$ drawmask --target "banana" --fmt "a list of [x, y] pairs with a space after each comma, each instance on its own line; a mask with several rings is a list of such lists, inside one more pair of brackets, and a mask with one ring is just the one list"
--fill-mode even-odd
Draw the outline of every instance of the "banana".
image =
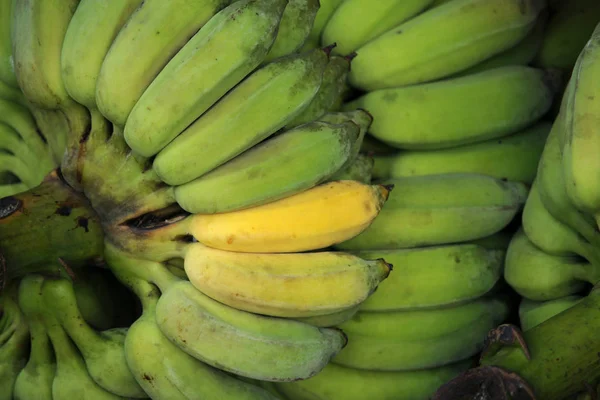
[[358, 156], [361, 150], [364, 139], [370, 126], [373, 121], [373, 117], [366, 111], [362, 109], [355, 109], [357, 110], [335, 112], [331, 112], [323, 115], [318, 119], [321, 121], [336, 124], [344, 123], [349, 119], [356, 123], [360, 129], [358, 137], [354, 144], [349, 158], [340, 170], [340, 172], [350, 166]]
[[15, 156], [8, 153], [0, 152], [0, 170], [3, 171], [8, 172], [17, 177], [19, 181], [31, 188], [38, 186], [43, 180], [44, 177], [32, 170], [32, 166], [27, 164], [25, 161], [20, 159]]
[[208, 248], [196, 242], [187, 248], [185, 256], [185, 271], [189, 280], [195, 288], [211, 298], [236, 309], [264, 315], [291, 318], [316, 316], [338, 312], [354, 307], [363, 302], [391, 272], [392, 266], [381, 259], [370, 261], [342, 252], [325, 252], [290, 254], [264, 254], [231, 252]]
[[574, 294], [583, 290], [588, 282], [593, 284], [600, 280], [600, 270], [579, 258], [549, 254], [534, 245], [522, 230], [519, 230], [513, 238], [507, 251], [504, 272], [504, 278], [516, 292], [528, 299], [541, 301], [554, 299]]
[[74, 343], [81, 353], [90, 377], [102, 388], [117, 395], [130, 398], [147, 398], [147, 395], [138, 384], [127, 365], [124, 349], [124, 343], [127, 329], [120, 328], [97, 332], [86, 323], [78, 308], [75, 292], [72, 283], [66, 279], [46, 279], [42, 285], [43, 299], [47, 304], [46, 309], [51, 310], [63, 330]]
[[16, 286], [12, 285], [4, 289], [0, 299], [0, 312], [2, 316], [2, 320], [0, 323], [0, 400], [13, 400], [13, 395], [15, 382], [19, 373], [25, 366], [27, 361], [29, 346], [29, 327], [17, 303], [17, 293]]
[[286, 0], [244, 0], [235, 2], [218, 13], [189, 40], [166, 65], [143, 93], [131, 111], [124, 128], [124, 137], [130, 147], [139, 154], [146, 157], [153, 156], [168, 144], [262, 62], [275, 40], [278, 26], [287, 3]]
[[345, 105], [348, 109], [362, 108], [371, 113], [374, 119], [369, 131], [374, 137], [394, 147], [405, 149], [437, 149], [457, 146], [506, 136], [524, 129], [539, 119], [549, 110], [558, 85], [555, 74], [538, 69], [522, 66], [509, 66], [462, 77], [406, 87], [377, 90], [366, 94]]
[[264, 61], [268, 62], [283, 56], [294, 53], [302, 47], [307, 39], [312, 29], [315, 18], [320, 6], [320, 0], [289, 0], [282, 17], [277, 34], [277, 36]]
[[161, 0], [144, 0], [129, 18], [114, 40], [102, 64], [96, 83], [96, 102], [98, 109], [106, 118], [119, 127], [124, 127], [128, 116], [140, 97], [157, 75], [198, 30], [204, 26], [216, 13], [229, 4], [231, 0], [200, 0], [191, 2], [183, 0], [165, 2]]
[[551, 123], [543, 121], [518, 133], [498, 139], [493, 139], [478, 143], [437, 150], [428, 150], [402, 151], [392, 155], [380, 155], [374, 157], [373, 177], [382, 179], [450, 173], [477, 173], [491, 176], [495, 178], [521, 182], [531, 184], [535, 178], [541, 155], [549, 133], [552, 127]]
[[116, 36], [131, 15], [143, 0], [126, 0], [115, 2], [108, 0], [81, 0], [70, 21], [63, 41], [61, 55], [61, 72], [66, 91], [74, 100], [90, 109], [96, 109], [95, 93], [99, 73], [105, 57]]
[[[508, 304], [501, 300], [489, 305], [487, 312], [480, 312], [476, 319], [470, 314], [461, 325], [458, 320], [453, 329], [445, 327], [448, 331], [437, 335], [430, 329], [423, 337], [405, 338], [407, 327], [394, 318], [403, 319], [402, 313], [385, 313], [379, 319], [379, 325], [383, 319], [388, 318], [389, 327], [381, 329], [373, 328], [365, 332], [349, 330], [345, 331], [349, 338], [347, 346], [335, 356], [331, 362], [353, 368], [380, 371], [405, 371], [439, 367], [470, 358], [482, 349], [487, 332], [500, 323], [507, 317], [509, 310]], [[434, 323], [433, 316], [425, 316], [423, 319]], [[373, 324], [378, 324], [374, 321], [368, 321]]]
[[526, 298], [522, 299], [519, 308], [519, 317], [521, 328], [524, 332], [540, 324], [579, 303], [584, 298], [581, 296], [571, 295], [573, 296], [568, 296], [546, 301], [534, 301]]
[[426, 11], [358, 48], [349, 78], [352, 85], [366, 91], [417, 84], [446, 77], [472, 66], [515, 45], [529, 34], [535, 23], [538, 15], [545, 5], [545, 1], [537, 0], [457, 0]]
[[[322, 33], [327, 23], [336, 9], [344, 0], [319, 0], [320, 6], [316, 14], [311, 31], [302, 48], [301, 51], [311, 50], [320, 46], [321, 42]], [[332, 45], [334, 43], [324, 43], [324, 46]]]
[[322, 35], [322, 42], [326, 44], [337, 43], [334, 53], [349, 54], [380, 35], [419, 14], [431, 4], [433, 0], [390, 0], [374, 2], [367, 0], [345, 0], [337, 8], [327, 23]]
[[78, 308], [84, 320], [95, 329], [100, 330], [105, 330], [114, 326], [117, 319], [117, 315], [123, 312], [126, 306], [124, 298], [115, 299], [115, 291], [118, 290], [111, 287], [114, 283], [110, 280], [109, 273], [111, 272], [99, 268], [87, 267], [77, 272], [76, 278], [73, 282], [73, 288]]
[[575, 64], [579, 55], [592, 34], [600, 18], [600, 3], [594, 0], [571, 0], [558, 2], [549, 19], [540, 50], [536, 58], [536, 64], [548, 68], [560, 68], [566, 71], [570, 72]]
[[13, 128], [0, 120], [0, 150], [5, 153], [16, 158], [26, 165], [34, 174], [39, 176], [41, 180], [54, 166], [53, 161], [50, 154], [47, 152], [41, 154], [33, 151], [23, 139]]
[[507, 226], [521, 209], [527, 195], [527, 189], [524, 184], [517, 182], [507, 182], [484, 175], [476, 174], [442, 174], [410, 177], [386, 180], [381, 183], [397, 186], [397, 190], [393, 191], [376, 219], [361, 233], [349, 240], [336, 245], [337, 249], [350, 250], [399, 249], [470, 241], [494, 234]]
[[191, 213], [210, 214], [228, 212], [258, 206], [290, 196], [319, 184], [341, 169], [351, 155], [353, 147], [359, 136], [359, 126], [349, 119], [345, 123], [337, 125], [319, 121], [310, 122], [276, 136], [257, 145], [237, 157], [195, 180], [175, 188], [175, 199], [182, 208]]
[[428, 398], [442, 385], [469, 368], [473, 360], [468, 360], [442, 367], [413, 371], [369, 371], [350, 368], [330, 363], [320, 373], [309, 379], [293, 382], [275, 383], [276, 389], [291, 400], [362, 400], [366, 399], [389, 400], [423, 400]]
[[341, 311], [330, 314], [326, 314], [314, 316], [306, 317], [294, 318], [297, 320], [304, 323], [315, 326], [320, 327], [333, 327], [341, 324], [347, 321], [353, 317], [359, 310], [360, 306], [356, 306]]
[[351, 164], [343, 168], [328, 179], [332, 181], [339, 180], [355, 180], [367, 184], [371, 182], [374, 165], [374, 158], [360, 153]]
[[[506, 250], [510, 243], [514, 234], [514, 229], [510, 226], [492, 235], [483, 238], [470, 241], [464, 243], [474, 244], [481, 246], [487, 249], [498, 250]], [[521, 221], [514, 221], [517, 222]]]
[[364, 259], [375, 259], [382, 258], [396, 267], [394, 272], [378, 286], [377, 290], [360, 305], [360, 311], [382, 311], [427, 309], [458, 304], [480, 297], [491, 290], [501, 277], [505, 253], [504, 250], [489, 249], [473, 244], [451, 245], [400, 250], [362, 251], [352, 253]]
[[8, 88], [18, 88], [18, 83], [15, 75], [12, 50], [11, 30], [12, 14], [14, 4], [13, 0], [2, 0], [0, 3], [0, 82]]
[[18, 303], [29, 325], [31, 349], [29, 359], [16, 378], [13, 396], [15, 400], [52, 400], [52, 383], [55, 375], [56, 365], [54, 351], [40, 313], [43, 308], [43, 300], [41, 294], [41, 288], [44, 278], [39, 275], [26, 275], [19, 284]]
[[392, 188], [379, 185], [368, 185], [353, 181], [336, 181], [322, 184], [313, 188], [276, 201], [248, 209], [218, 214], [196, 214], [183, 221], [182, 225], [196, 240], [209, 247], [224, 250], [254, 253], [287, 253], [321, 249], [349, 239], [363, 231], [374, 221]]

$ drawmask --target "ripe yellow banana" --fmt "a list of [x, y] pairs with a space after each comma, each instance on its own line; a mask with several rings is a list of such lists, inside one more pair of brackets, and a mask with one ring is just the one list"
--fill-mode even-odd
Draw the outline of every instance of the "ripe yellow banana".
[[555, 74], [538, 69], [522, 66], [507, 66], [467, 76], [407, 87], [379, 90], [368, 93], [346, 105], [350, 109], [363, 108], [373, 115], [374, 120], [369, 131], [373, 136], [392, 146], [407, 149], [439, 149], [501, 137], [524, 129], [544, 115], [550, 108], [557, 86], [557, 80]]
[[449, 2], [429, 10], [387, 32], [356, 50], [358, 54], [349, 77], [354, 86], [364, 90], [372, 90], [410, 85], [439, 79], [448, 76], [472, 66], [515, 45], [530, 32], [546, 2], [539, 0], [458, 0]]
[[191, 2], [183, 0], [175, 0], [167, 2], [160, 0], [145, 0], [130, 17], [113, 42], [105, 58], [98, 76], [96, 88], [96, 104], [103, 115], [117, 126], [123, 127], [131, 110], [149, 85], [167, 63], [204, 24], [220, 10], [231, 2], [230, 0], [199, 0]]
[[306, 53], [282, 58], [269, 64], [254, 72], [225, 96], [167, 146], [159, 152], [153, 163], [153, 167], [158, 176], [168, 185], [178, 185], [188, 182], [201, 176], [233, 158], [274, 133], [296, 117], [311, 101], [316, 94], [321, 84], [323, 72], [329, 60], [328, 50], [317, 49]]
[[584, 297], [573, 295], [546, 301], [536, 301], [523, 298], [519, 306], [519, 317], [521, 329], [526, 331], [542, 323], [556, 315], [572, 307], [581, 301]]
[[398, 249], [470, 241], [488, 236], [501, 230], [511, 222], [524, 203], [527, 195], [527, 187], [519, 182], [506, 182], [489, 176], [477, 174], [442, 174], [400, 178], [387, 180], [381, 183], [395, 185], [398, 189], [393, 191], [376, 219], [361, 233], [349, 240], [336, 245], [337, 248], [345, 250], [365, 250]]
[[8, 88], [18, 88], [18, 83], [15, 74], [12, 53], [11, 27], [13, 4], [14, 4], [13, 0], [2, 0], [0, 3], [0, 82]]
[[490, 291], [501, 277], [505, 250], [492, 250], [473, 244], [453, 245], [400, 250], [362, 251], [353, 253], [364, 259], [373, 259], [382, 258], [396, 267], [394, 272], [379, 285], [378, 289], [361, 304], [360, 311], [383, 311], [428, 309], [462, 303], [481, 296]]
[[283, 254], [271, 254], [231, 252], [209, 248], [197, 243], [187, 248], [185, 256], [185, 272], [190, 282], [200, 291], [211, 298], [234, 308], [259, 314], [290, 318], [315, 316], [339, 312], [356, 306], [364, 301], [390, 273], [392, 266], [381, 259], [370, 261], [342, 252], [326, 252]]
[[275, 39], [277, 31], [287, 0], [242, 0], [233, 3], [219, 12], [190, 39], [167, 64], [143, 93], [131, 111], [124, 128], [124, 137], [130, 147], [141, 156], [150, 157], [157, 153], [175, 138], [263, 61]]
[[373, 178], [384, 179], [450, 173], [476, 173], [488, 175], [495, 178], [521, 182], [531, 184], [535, 177], [542, 152], [552, 125], [548, 122], [543, 121], [518, 133], [498, 139], [493, 139], [478, 143], [437, 150], [402, 151], [392, 155], [380, 155], [374, 157]]
[[378, 214], [390, 191], [390, 187], [378, 185], [368, 185], [353, 181], [336, 181], [323, 184], [297, 194], [263, 205], [243, 210], [211, 215], [198, 214], [191, 216], [187, 222], [187, 231], [203, 244], [217, 249], [255, 253], [286, 253], [320, 249], [352, 238], [367, 228]]

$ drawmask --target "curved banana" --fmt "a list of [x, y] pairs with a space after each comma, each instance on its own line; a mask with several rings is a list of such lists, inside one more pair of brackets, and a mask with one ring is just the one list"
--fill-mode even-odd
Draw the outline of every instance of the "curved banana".
[[13, 59], [13, 54], [11, 32], [13, 13], [12, 13], [14, 4], [13, 0], [2, 0], [0, 3], [0, 82], [8, 88], [18, 88], [18, 83], [15, 75]]
[[266, 315], [290, 318], [316, 316], [338, 312], [354, 307], [363, 302], [391, 272], [392, 266], [381, 259], [370, 261], [342, 252], [328, 252], [281, 254], [266, 254], [231, 252], [209, 248], [195, 242], [186, 249], [185, 260], [185, 271], [188, 278], [195, 288], [211, 298], [236, 309]]
[[403, 151], [390, 155], [380, 155], [374, 157], [373, 177], [382, 179], [450, 173], [477, 173], [491, 176], [495, 178], [531, 184], [535, 178], [541, 155], [549, 133], [552, 127], [551, 123], [543, 121], [515, 134], [498, 139], [493, 139], [478, 143], [437, 150], [425, 150]]
[[234, 2], [219, 12], [187, 42], [157, 75], [135, 104], [125, 124], [124, 137], [130, 147], [139, 154], [146, 157], [153, 156], [168, 144], [262, 62], [275, 40], [278, 26], [287, 3], [287, 0], [243, 0]]
[[370, 91], [378, 89], [403, 86], [435, 80], [448, 76], [472, 66], [515, 45], [531, 31], [541, 10], [545, 5], [545, 1], [537, 0], [456, 0], [426, 11], [369, 42], [355, 51], [359, 54], [354, 61], [349, 77], [352, 84], [361, 89]]
[[349, 111], [331, 112], [323, 115], [318, 119], [321, 121], [336, 124], [344, 123], [349, 119], [358, 125], [360, 129], [358, 138], [353, 144], [350, 156], [339, 172], [350, 166], [358, 156], [361, 150], [364, 139], [373, 120], [373, 117], [368, 112], [363, 109], [357, 109]]
[[452, 147], [506, 136], [524, 129], [535, 122], [549, 110], [557, 88], [557, 81], [554, 73], [524, 66], [508, 66], [462, 77], [406, 87], [378, 90], [368, 93], [346, 105], [349, 109], [363, 108], [373, 115], [374, 120], [368, 132], [378, 139], [394, 147], [405, 149], [436, 149]]
[[310, 122], [285, 132], [263, 142], [248, 150], [237, 157], [195, 180], [175, 188], [175, 199], [182, 208], [191, 213], [211, 214], [234, 211], [268, 203], [290, 196], [315, 186], [324, 181], [345, 165], [359, 136], [360, 127], [349, 119], [345, 123], [337, 125], [319, 121]]
[[360, 311], [383, 311], [428, 309], [462, 303], [479, 297], [490, 291], [501, 278], [505, 254], [504, 250], [492, 250], [472, 244], [451, 245], [400, 250], [362, 251], [353, 253], [364, 259], [383, 259], [395, 266], [394, 272], [378, 286], [377, 290], [360, 305]]
[[329, 180], [333, 181], [336, 180], [355, 180], [367, 184], [371, 182], [373, 175], [372, 176], [375, 161], [374, 158], [363, 154], [359, 154], [352, 163], [334, 174]]
[[366, 250], [397, 249], [462, 242], [482, 238], [498, 232], [508, 225], [522, 207], [527, 195], [527, 189], [524, 184], [517, 182], [507, 182], [484, 175], [476, 174], [444, 174], [410, 177], [386, 180], [382, 184], [392, 184], [398, 188], [391, 193], [377, 218], [361, 233], [347, 241], [337, 244], [336, 248], [347, 250]]
[[323, 72], [329, 60], [328, 50], [317, 49], [303, 54], [289, 56], [268, 64], [253, 73], [226, 95], [207, 112], [158, 153], [153, 163], [154, 172], [168, 185], [178, 185], [188, 182], [201, 176], [233, 158], [277, 131], [299, 114], [309, 104], [316, 94], [321, 84]]
[[573, 295], [546, 301], [535, 301], [523, 298], [519, 306], [519, 317], [521, 328], [524, 332], [542, 323], [556, 315], [572, 307], [581, 301], [585, 297]]
[[2, 315], [0, 322], [0, 400], [12, 400], [14, 391], [15, 382], [19, 373], [25, 367], [28, 357], [29, 327], [18, 305], [16, 286], [12, 285], [3, 290], [0, 300], [0, 312]]
[[342, 54], [349, 54], [368, 42], [382, 34], [419, 14], [431, 4], [434, 0], [392, 0], [373, 2], [369, 0], [345, 0], [337, 8], [327, 23], [322, 34], [322, 40], [324, 44], [336, 43], [337, 45], [332, 52]]
[[103, 62], [96, 83], [96, 104], [101, 113], [109, 120], [119, 127], [124, 127], [128, 116], [140, 97], [157, 75], [198, 30], [206, 24], [216, 13], [229, 4], [232, 0], [199, 0], [191, 2], [183, 0], [175, 0], [167, 2], [160, 0], [144, 0], [129, 18], [114, 40]]
[[[342, 0], [319, 0], [320, 5], [315, 17], [312, 28], [301, 50], [302, 51], [310, 50], [319, 47], [321, 44], [322, 33], [327, 23], [338, 6], [344, 1]], [[334, 43], [323, 43], [324, 46], [332, 45]]]
[[297, 320], [304, 323], [315, 326], [320, 327], [334, 327], [343, 323], [347, 321], [353, 317], [358, 311], [361, 305], [330, 314], [326, 314], [314, 316], [306, 317], [294, 318]]
[[11, 154], [3, 152], [0, 152], [0, 171], [4, 171], [9, 173], [18, 178], [18, 180], [30, 188], [38, 186], [42, 181], [45, 175], [37, 173], [39, 171], [34, 171], [31, 165]]
[[291, 196], [266, 204], [243, 210], [211, 215], [196, 214], [183, 221], [188, 232], [198, 241], [207, 246], [224, 250], [257, 253], [286, 253], [320, 249], [348, 240], [366, 229], [379, 213], [392, 188], [379, 185], [368, 185], [353, 181], [336, 181], [323, 184]]

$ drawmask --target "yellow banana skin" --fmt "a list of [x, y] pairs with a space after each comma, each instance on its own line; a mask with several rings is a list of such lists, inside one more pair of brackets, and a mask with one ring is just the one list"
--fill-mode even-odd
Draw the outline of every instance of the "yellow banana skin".
[[[328, 50], [317, 49], [306, 53], [283, 58], [266, 65], [253, 73], [226, 95], [206, 113], [189, 127], [159, 153], [153, 163], [154, 172], [168, 185], [180, 185], [199, 177], [228, 161], [279, 130], [300, 113], [311, 101], [316, 94], [321, 84], [323, 72], [328, 62]], [[264, 110], [270, 110], [265, 115]]]
[[191, 2], [180, 0], [165, 2], [161, 0], [146, 0], [130, 17], [113, 42], [104, 60], [97, 80], [96, 93], [96, 102], [99, 110], [106, 118], [118, 126], [123, 127], [132, 109], [144, 91], [167, 63], [202, 26], [215, 14], [230, 3], [230, 0], [200, 0]]
[[2, 0], [0, 3], [0, 81], [8, 87], [14, 88], [18, 88], [18, 83], [15, 74], [12, 54], [11, 25], [13, 5], [13, 0]]
[[379, 285], [378, 289], [359, 306], [361, 311], [377, 312], [382, 311], [429, 309], [463, 303], [481, 296], [490, 291], [501, 277], [505, 250], [492, 250], [473, 244], [452, 245], [401, 250], [373, 251], [363, 251], [352, 253], [364, 259], [374, 259], [383, 258], [396, 267], [399, 273], [394, 272]]
[[[239, 156], [195, 180], [174, 189], [175, 199], [182, 208], [191, 213], [211, 214], [234, 211], [264, 204], [295, 194], [315, 186], [328, 178], [341, 168], [351, 156], [353, 148], [359, 136], [360, 127], [348, 118], [345, 123], [334, 125], [326, 122], [314, 121], [282, 133], [255, 146]], [[311, 163], [306, 165], [309, 158]]]
[[578, 293], [585, 288], [587, 282], [594, 284], [600, 277], [598, 268], [591, 265], [580, 258], [549, 254], [534, 245], [521, 229], [513, 237], [507, 252], [504, 273], [504, 277], [514, 290], [526, 298], [539, 301], [549, 300]]
[[126, 0], [115, 2], [108, 0], [81, 0], [70, 21], [65, 35], [61, 53], [61, 64], [62, 78], [67, 92], [73, 99], [91, 109], [96, 109], [95, 95], [97, 79], [104, 59], [113, 41], [129, 17], [142, 2], [142, 0]]
[[0, 321], [0, 400], [12, 400], [16, 378], [26, 364], [28, 355], [29, 329], [28, 325], [17, 303], [17, 294], [14, 285], [4, 289], [0, 301], [0, 311], [2, 314]]
[[360, 47], [355, 51], [358, 53], [349, 76], [351, 84], [361, 89], [369, 91], [385, 88], [404, 86], [434, 80], [448, 76], [472, 66], [515, 45], [530, 32], [540, 11], [545, 5], [545, 1], [535, 0], [456, 0], [426, 11]]
[[573, 295], [558, 298], [546, 301], [535, 301], [523, 298], [519, 306], [519, 317], [521, 328], [524, 332], [542, 323], [556, 315], [572, 307], [581, 301], [584, 297]]
[[286, 0], [243, 0], [235, 2], [218, 13], [191, 38], [168, 63], [148, 87], [133, 108], [124, 128], [124, 137], [130, 147], [139, 154], [146, 157], [155, 155], [262, 62], [274, 42], [281, 17], [287, 2]]
[[476, 173], [488, 175], [495, 178], [531, 184], [535, 178], [541, 155], [549, 133], [552, 127], [551, 123], [544, 121], [515, 134], [498, 139], [493, 139], [478, 143], [437, 150], [402, 151], [392, 155], [384, 155], [374, 156], [373, 178], [382, 179], [429, 175], [448, 173]]
[[342, 242], [357, 235], [368, 227], [379, 213], [391, 189], [380, 185], [367, 185], [353, 181], [336, 181], [326, 183], [289, 197], [259, 206], [243, 210], [211, 215], [197, 214], [191, 216], [187, 222], [187, 230], [196, 240], [209, 247], [223, 250], [256, 253], [288, 253], [320, 249]]
[[[320, 5], [314, 20], [313, 25], [308, 37], [303, 45], [302, 50], [304, 51], [319, 47], [321, 44], [321, 39], [322, 33], [327, 23], [336, 9], [341, 4], [343, 0], [319, 0]], [[324, 43], [324, 46], [332, 45], [334, 43]]]
[[369, 371], [350, 368], [334, 364], [327, 365], [322, 372], [310, 379], [286, 383], [275, 383], [276, 389], [291, 400], [362, 400], [366, 399], [389, 400], [421, 400], [429, 398], [437, 389], [437, 388], [469, 368], [472, 363], [471, 359], [443, 367], [414, 371]]
[[394, 147], [405, 149], [439, 149], [501, 137], [523, 130], [544, 115], [550, 108], [557, 86], [556, 76], [552, 73], [526, 66], [509, 66], [486, 71], [472, 75], [407, 87], [384, 89], [371, 92], [346, 105], [350, 109], [363, 108], [373, 115], [374, 119], [369, 132], [374, 137]]
[[185, 253], [185, 271], [189, 280], [198, 290], [215, 300], [234, 308], [263, 315], [291, 318], [316, 316], [338, 312], [354, 307], [363, 302], [390, 273], [392, 266], [381, 259], [370, 261], [342, 252], [327, 252], [280, 254], [241, 253], [212, 249], [198, 243], [190, 245]]
[[398, 249], [463, 242], [477, 239], [494, 234], [509, 224], [524, 204], [527, 194], [527, 186], [518, 182], [506, 182], [489, 176], [477, 174], [442, 174], [390, 179], [380, 183], [396, 185], [398, 189], [392, 192], [377, 218], [360, 234], [347, 241], [337, 244], [336, 248], [344, 250], [369, 250]]

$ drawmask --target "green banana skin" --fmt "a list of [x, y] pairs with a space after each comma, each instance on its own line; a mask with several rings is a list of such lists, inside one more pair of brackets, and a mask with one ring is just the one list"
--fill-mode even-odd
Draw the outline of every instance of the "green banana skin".
[[361, 147], [361, 152], [372, 155], [390, 155], [395, 153], [399, 150], [377, 139], [371, 135], [367, 134], [364, 139], [363, 143]]
[[528, 299], [539, 301], [550, 300], [582, 292], [588, 282], [593, 284], [600, 280], [600, 271], [588, 263], [577, 257], [562, 256], [549, 254], [535, 246], [522, 230], [519, 230], [513, 238], [507, 251], [504, 273], [504, 278], [516, 292]]
[[13, 5], [13, 0], [2, 0], [0, 3], [0, 81], [7, 86], [14, 88], [18, 88], [18, 83], [14, 71], [12, 59], [11, 25]]
[[488, 175], [499, 179], [503, 179], [531, 184], [535, 178], [540, 158], [549, 133], [552, 127], [551, 123], [543, 121], [518, 133], [498, 139], [493, 139], [473, 144], [438, 150], [404, 151], [395, 154], [374, 156], [373, 178], [382, 179], [450, 173], [476, 173]]
[[359, 306], [352, 307], [344, 310], [329, 314], [297, 318], [294, 318], [301, 322], [318, 327], [332, 327], [337, 326], [349, 320], [357, 313], [360, 308], [360, 304]]
[[470, 241], [465, 243], [474, 244], [483, 247], [487, 249], [498, 250], [506, 250], [510, 243], [514, 234], [514, 229], [507, 228], [498, 232], [494, 234], [483, 238]]
[[31, 164], [28, 165], [25, 161], [18, 158], [8, 153], [0, 152], [0, 171], [7, 171], [11, 173], [19, 179], [19, 181], [31, 188], [38, 186], [44, 178], [36, 171], [32, 171]]
[[22, 139], [18, 133], [8, 125], [0, 121], [0, 149], [24, 163], [29, 171], [34, 177], [33, 179], [39, 183], [55, 166], [49, 150], [43, 153], [37, 153]]
[[[517, 182], [507, 182], [484, 175], [474, 174], [441, 174], [383, 180], [382, 184], [392, 184], [399, 188], [391, 193], [380, 214], [366, 230], [348, 241], [337, 244], [336, 248], [346, 250], [369, 250], [398, 249], [463, 242], [482, 238], [493, 234], [505, 228], [513, 219], [524, 203], [527, 195], [527, 189], [524, 184]], [[456, 226], [462, 227], [457, 231]]]
[[[336, 9], [341, 4], [343, 0], [319, 0], [320, 6], [315, 17], [312, 28], [303, 46], [300, 51], [305, 51], [320, 47], [321, 45], [321, 41], [322, 33], [327, 23]], [[323, 46], [328, 46], [334, 43], [323, 43]]]
[[[233, 211], [263, 204], [289, 196], [312, 187], [324, 181], [341, 168], [350, 156], [352, 148], [358, 137], [360, 128], [349, 119], [345, 124], [335, 125], [318, 121], [314, 121], [285, 132], [254, 147], [232, 160], [196, 180], [175, 188], [175, 198], [181, 207], [191, 213], [208, 214]], [[311, 160], [309, 166], [306, 162], [307, 158]]]
[[78, 308], [84, 320], [92, 327], [97, 330], [105, 330], [115, 326], [117, 318], [116, 314], [123, 311], [124, 303], [117, 306], [117, 302], [121, 302], [125, 299], [115, 299], [115, 290], [110, 286], [114, 283], [109, 279], [108, 272], [102, 269], [93, 268], [84, 268], [77, 272], [77, 276], [73, 283], [73, 288]]
[[288, 0], [243, 0], [235, 2], [219, 12], [202, 27], [169, 62], [148, 87], [133, 108], [124, 128], [124, 137], [130, 147], [141, 156], [150, 157], [157, 153], [176, 137], [262, 62], [275, 40], [278, 27]]
[[374, 166], [374, 158], [360, 153], [355, 159], [353, 163], [342, 169], [335, 174], [329, 179], [330, 181], [339, 180], [354, 180], [365, 183], [370, 183], [372, 179], [372, 173]]
[[479, 297], [490, 291], [501, 277], [505, 252], [501, 250], [491, 250], [472, 244], [451, 245], [400, 250], [362, 251], [353, 254], [365, 259], [376, 259], [384, 256], [386, 261], [398, 266], [400, 272], [392, 274], [381, 283], [376, 291], [360, 305], [360, 311], [382, 311], [430, 309], [459, 304]]
[[295, 52], [303, 46], [311, 32], [316, 15], [320, 7], [320, 0], [288, 0], [288, 4], [285, 8], [279, 27], [275, 41], [272, 47], [266, 56], [265, 62], [271, 61], [277, 58], [291, 54]]
[[323, 31], [322, 38], [323, 43], [338, 43], [333, 53], [344, 54], [349, 54], [368, 42], [382, 34], [419, 14], [429, 6], [433, 0], [401, 0], [373, 2], [369, 0], [345, 0], [333, 13]]
[[550, 108], [558, 85], [556, 73], [524, 66], [508, 66], [461, 77], [406, 87], [377, 90], [370, 92], [344, 106], [351, 109], [363, 108], [373, 115], [374, 120], [368, 133], [391, 146], [404, 149], [440, 149], [502, 137], [523, 130], [543, 116]]
[[373, 332], [369, 332], [365, 335], [348, 331], [348, 344], [331, 362], [353, 368], [380, 371], [405, 371], [439, 367], [470, 358], [482, 349], [488, 331], [504, 320], [508, 314], [509, 308], [506, 302], [500, 301], [493, 304], [489, 311], [478, 318], [467, 322], [463, 325], [452, 331], [437, 337], [416, 338], [412, 340], [395, 337], [390, 333], [384, 331], [384, 335], [380, 336]]
[[545, 5], [545, 1], [533, 0], [457, 0], [426, 11], [369, 42], [355, 51], [358, 53], [349, 76], [351, 85], [369, 91], [386, 88], [405, 86], [444, 78], [474, 65], [515, 45], [529, 33], [534, 25], [538, 15]]
[[519, 308], [519, 316], [521, 328], [524, 332], [542, 323], [579, 303], [584, 297], [573, 295], [545, 301], [535, 301], [524, 298], [521, 302]]
[[[317, 49], [306, 53], [283, 58], [269, 64], [256, 71], [226, 95], [206, 113], [189, 127], [166, 147], [158, 153], [153, 163], [153, 169], [164, 182], [170, 185], [181, 185], [201, 176], [233, 158], [274, 133], [284, 126], [308, 106], [320, 87], [323, 73], [329, 58], [327, 49]], [[263, 113], [267, 108], [269, 113]], [[232, 120], [231, 115], [237, 116]]]

